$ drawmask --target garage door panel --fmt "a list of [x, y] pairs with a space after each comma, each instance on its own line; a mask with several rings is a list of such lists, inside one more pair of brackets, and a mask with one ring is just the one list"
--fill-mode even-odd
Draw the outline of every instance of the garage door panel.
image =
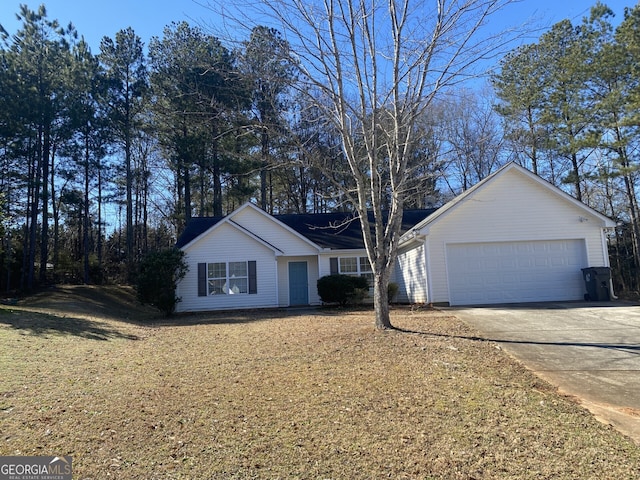
[[518, 267], [516, 258], [510, 257], [506, 257], [501, 259], [500, 260], [499, 265], [502, 270], [506, 272], [507, 271], [512, 271], [516, 269]]
[[525, 254], [531, 252], [532, 248], [532, 246], [528, 244], [522, 243], [521, 244], [517, 244], [515, 247], [516, 253]]
[[[535, 258], [534, 262], [536, 267], [547, 267], [549, 264], [549, 258]], [[544, 253], [542, 254], [546, 253], [544, 251], [542, 252], [537, 252], [539, 253]]]
[[484, 270], [491, 269], [496, 269], [500, 267], [500, 263], [499, 263], [498, 259], [490, 258], [488, 259], [487, 259], [484, 265]]
[[449, 280], [450, 301], [452, 305], [529, 302], [535, 301], [576, 300], [583, 299], [584, 287], [581, 270], [586, 264], [586, 248], [583, 240], [551, 240], [547, 241], [515, 242], [500, 242], [469, 244], [449, 244], [446, 249]]

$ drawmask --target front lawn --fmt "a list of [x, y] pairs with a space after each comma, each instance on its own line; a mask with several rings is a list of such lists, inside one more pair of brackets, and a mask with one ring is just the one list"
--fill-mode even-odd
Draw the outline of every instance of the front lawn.
[[640, 477], [640, 448], [527, 371], [492, 343], [475, 339], [474, 331], [442, 312], [422, 309], [399, 308], [393, 311], [393, 323], [412, 333], [374, 331], [371, 311], [302, 310], [196, 315], [149, 323], [149, 312], [130, 303], [122, 306], [123, 294], [100, 300], [104, 291], [84, 288], [53, 293], [0, 308], [0, 455], [72, 455], [75, 479], [374, 479], [605, 478], [628, 479]]

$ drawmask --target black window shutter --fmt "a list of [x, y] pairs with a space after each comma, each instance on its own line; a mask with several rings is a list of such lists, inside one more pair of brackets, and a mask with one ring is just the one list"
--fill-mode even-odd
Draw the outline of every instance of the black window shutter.
[[198, 296], [207, 296], [207, 274], [206, 263], [198, 263]]
[[339, 273], [338, 268], [338, 259], [337, 257], [333, 257], [331, 258], [330, 259], [330, 274], [332, 275], [336, 275]]
[[248, 276], [249, 274], [248, 283], [248, 294], [257, 294], [257, 280], [256, 261], [248, 261]]

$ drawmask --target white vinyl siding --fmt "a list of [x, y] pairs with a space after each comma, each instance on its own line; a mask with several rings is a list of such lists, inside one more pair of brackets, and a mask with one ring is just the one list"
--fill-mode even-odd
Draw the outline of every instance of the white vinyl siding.
[[449, 287], [452, 281], [448, 276], [446, 247], [450, 244], [463, 242], [470, 243], [549, 241], [558, 240], [581, 240], [586, 250], [584, 264], [576, 267], [578, 274], [583, 267], [609, 265], [602, 242], [602, 221], [595, 216], [590, 217], [586, 211], [568, 201], [514, 169], [506, 172], [475, 192], [421, 233], [429, 233], [429, 253], [432, 303], [451, 302]]
[[405, 302], [412, 303], [425, 303], [428, 301], [427, 294], [427, 276], [426, 267], [425, 248], [424, 244], [417, 245], [417, 247], [407, 251], [401, 251], [398, 256], [394, 270], [394, 281], [398, 284], [399, 288], [396, 300], [401, 303]]
[[[183, 300], [177, 306], [178, 311], [200, 311], [224, 309], [288, 306], [288, 278], [287, 267], [289, 261], [307, 261], [309, 280], [309, 304], [320, 304], [316, 286], [319, 271], [318, 258], [318, 249], [313, 244], [257, 208], [248, 204], [229, 215], [228, 221], [214, 227], [211, 231], [196, 239], [184, 249], [190, 269], [186, 277], [179, 283], [176, 294]], [[210, 295], [199, 297], [197, 293], [197, 263], [247, 262], [249, 254], [256, 264], [257, 294], [225, 295]]]
[[[183, 280], [179, 283], [176, 294], [182, 299], [177, 306], [177, 312], [194, 311], [204, 311], [224, 309], [237, 309], [267, 307], [277, 307], [277, 277], [275, 252], [253, 238], [241, 230], [229, 224], [223, 224], [208, 234], [189, 245], [185, 252], [189, 270]], [[227, 264], [236, 262], [245, 263], [249, 260], [256, 262], [257, 294], [229, 295], [198, 295], [198, 263], [210, 264], [221, 263]]]

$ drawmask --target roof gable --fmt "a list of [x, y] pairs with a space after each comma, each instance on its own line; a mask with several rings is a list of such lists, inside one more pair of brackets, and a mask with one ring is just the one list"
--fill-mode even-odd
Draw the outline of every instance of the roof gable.
[[319, 246], [284, 223], [278, 220], [277, 216], [273, 216], [249, 202], [247, 202], [228, 216], [248, 230], [255, 232], [260, 236], [288, 253], [301, 254], [317, 253]]
[[283, 253], [280, 249], [241, 225], [235, 222], [228, 216], [226, 217], [196, 217], [189, 221], [185, 230], [176, 243], [176, 247], [181, 248], [185, 248], [199, 239], [203, 235], [221, 227], [227, 225], [236, 230], [251, 238], [264, 246], [277, 253]]
[[472, 187], [453, 199], [428, 217], [416, 225], [414, 229], [422, 230], [428, 227], [463, 205], [481, 190], [485, 189], [498, 178], [506, 175], [510, 172], [517, 172], [529, 180], [545, 189], [549, 194], [582, 210], [586, 213], [597, 218], [602, 222], [604, 227], [615, 227], [615, 222], [609, 218], [584, 204], [565, 192], [523, 167], [514, 162], [510, 162]]

